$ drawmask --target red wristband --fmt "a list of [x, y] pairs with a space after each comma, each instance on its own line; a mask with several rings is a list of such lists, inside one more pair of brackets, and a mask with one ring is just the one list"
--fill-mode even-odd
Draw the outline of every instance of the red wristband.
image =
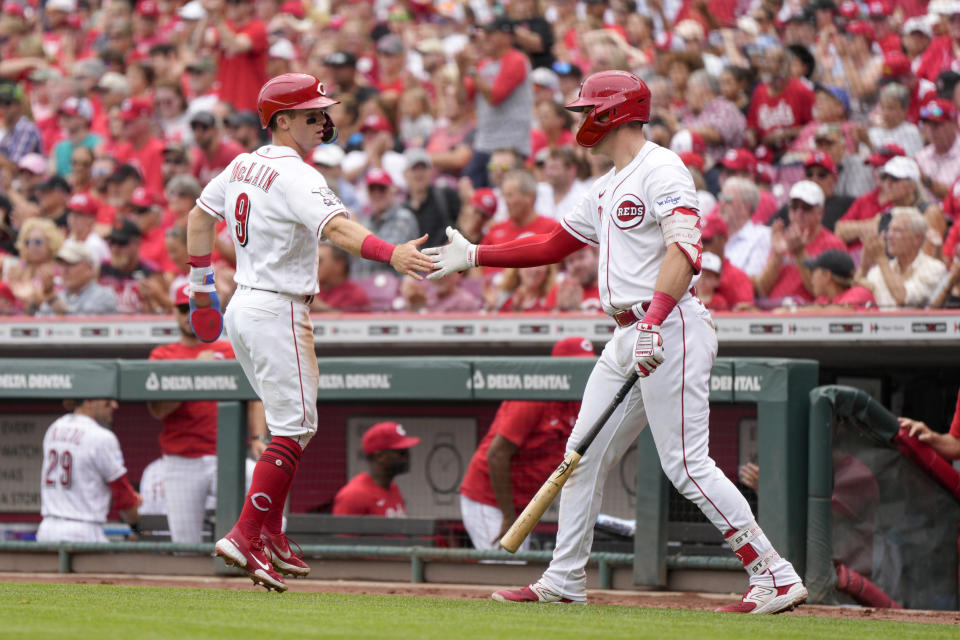
[[211, 266], [212, 262], [211, 258], [211, 254], [207, 254], [202, 256], [189, 256], [188, 264], [194, 267], [198, 267], [199, 268]]
[[660, 291], [655, 291], [653, 297], [643, 318], [642, 322], [647, 324], [660, 325], [664, 322], [677, 303], [677, 300], [667, 293]]
[[379, 238], [375, 235], [371, 233], [363, 240], [361, 247], [361, 257], [383, 263], [389, 263], [396, 246]]

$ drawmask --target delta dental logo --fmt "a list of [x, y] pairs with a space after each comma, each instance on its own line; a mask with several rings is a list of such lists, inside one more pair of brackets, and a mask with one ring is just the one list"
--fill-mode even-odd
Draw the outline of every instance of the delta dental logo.
[[613, 207], [613, 221], [620, 229], [630, 229], [635, 227], [642, 223], [645, 216], [645, 205], [639, 197], [633, 194], [624, 194]]

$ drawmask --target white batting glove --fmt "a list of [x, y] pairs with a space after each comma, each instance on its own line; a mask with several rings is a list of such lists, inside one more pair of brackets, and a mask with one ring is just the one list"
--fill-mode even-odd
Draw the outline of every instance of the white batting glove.
[[663, 342], [660, 333], [660, 326], [646, 323], [637, 323], [636, 327], [638, 332], [635, 346], [636, 370], [641, 378], [645, 378], [654, 372], [658, 366], [664, 362]]
[[446, 245], [424, 249], [422, 253], [432, 258], [435, 270], [427, 276], [428, 279], [435, 280], [440, 279], [450, 273], [461, 271], [476, 266], [477, 245], [471, 243], [457, 230], [448, 226], [445, 231], [449, 241]]

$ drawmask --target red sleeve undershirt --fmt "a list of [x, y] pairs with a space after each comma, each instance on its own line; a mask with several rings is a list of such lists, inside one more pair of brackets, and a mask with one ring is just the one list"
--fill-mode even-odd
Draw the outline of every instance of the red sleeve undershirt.
[[524, 54], [517, 51], [508, 51], [501, 60], [501, 65], [497, 76], [491, 87], [490, 103], [496, 105], [504, 101], [525, 78], [527, 74]]
[[481, 266], [502, 267], [529, 267], [557, 263], [570, 254], [582, 248], [586, 245], [559, 226], [550, 234], [542, 234], [522, 237], [505, 243], [493, 245], [481, 245], [477, 247], [476, 263]]
[[133, 487], [125, 474], [109, 484], [112, 494], [113, 508], [119, 511], [122, 511], [139, 505], [140, 500]]

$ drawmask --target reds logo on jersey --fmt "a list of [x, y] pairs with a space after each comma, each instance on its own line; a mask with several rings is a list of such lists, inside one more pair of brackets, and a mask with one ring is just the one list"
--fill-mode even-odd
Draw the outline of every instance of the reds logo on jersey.
[[625, 230], [633, 228], [641, 224], [645, 216], [645, 205], [639, 197], [633, 194], [623, 194], [613, 208], [613, 214], [612, 218], [617, 227]]

